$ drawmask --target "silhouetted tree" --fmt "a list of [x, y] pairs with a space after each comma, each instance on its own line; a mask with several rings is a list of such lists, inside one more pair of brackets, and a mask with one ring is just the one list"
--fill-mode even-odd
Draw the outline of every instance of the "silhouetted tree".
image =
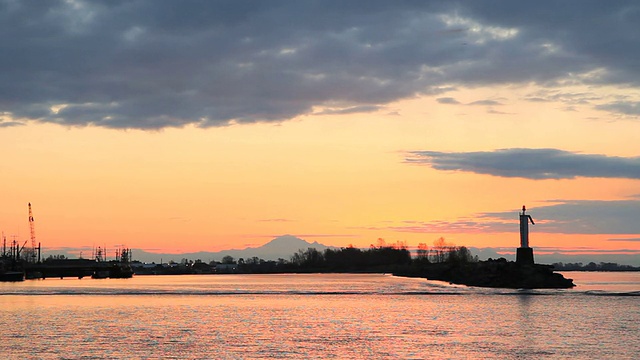
[[433, 262], [439, 263], [444, 262], [447, 258], [447, 254], [453, 245], [449, 243], [448, 244], [443, 236], [435, 240], [431, 252], [431, 258]]
[[304, 268], [316, 268], [324, 266], [324, 258], [323, 254], [319, 252], [316, 248], [309, 248], [306, 250], [301, 249], [291, 257], [291, 263], [299, 267]]
[[60, 254], [61, 255], [49, 255], [45, 260], [45, 261], [58, 260], [63, 260], [68, 258], [64, 255]]
[[416, 253], [417, 254], [416, 259], [419, 261], [424, 262], [428, 262], [429, 253], [429, 249], [426, 243], [419, 243], [418, 246]]
[[466, 247], [463, 246], [459, 247], [450, 247], [446, 257], [446, 261], [452, 263], [464, 263], [473, 262], [474, 258], [470, 251]]

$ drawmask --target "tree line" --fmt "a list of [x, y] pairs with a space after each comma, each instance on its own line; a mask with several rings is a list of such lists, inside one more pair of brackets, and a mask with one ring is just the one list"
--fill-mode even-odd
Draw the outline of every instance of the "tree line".
[[[287, 259], [267, 260], [256, 257], [235, 259], [231, 256], [224, 256], [220, 262], [214, 261], [207, 263], [200, 260], [193, 261], [185, 259], [173, 266], [162, 268], [159, 264], [153, 273], [173, 274], [178, 273], [285, 273], [308, 272], [393, 272], [399, 270], [404, 270], [413, 266], [418, 267], [434, 263], [453, 263], [476, 262], [477, 260], [466, 247], [453, 245], [440, 238], [430, 247], [421, 243], [414, 257], [405, 242], [397, 242], [388, 244], [382, 239], [378, 239], [376, 244], [364, 249], [349, 246], [337, 249], [331, 248], [322, 251], [315, 248], [300, 249]], [[135, 270], [136, 265], [132, 264]]]
[[599, 262], [601, 263], [589, 262], [588, 264], [584, 264], [580, 262], [576, 263], [566, 263], [558, 262], [552, 264], [555, 270], [562, 271], [640, 271], [640, 267], [636, 267], [629, 265], [623, 265], [615, 263], [607, 262]]

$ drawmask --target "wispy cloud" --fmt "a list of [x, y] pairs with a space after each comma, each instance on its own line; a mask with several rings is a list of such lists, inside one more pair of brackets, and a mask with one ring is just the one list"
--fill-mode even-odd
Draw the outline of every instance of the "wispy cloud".
[[486, 219], [482, 221], [467, 219], [458, 219], [451, 221], [444, 221], [440, 220], [430, 221], [409, 221], [399, 224], [395, 224], [378, 229], [392, 230], [392, 231], [412, 233], [431, 233], [435, 234], [458, 233], [482, 233], [487, 232], [491, 233], [508, 232], [512, 232], [514, 229], [513, 221], [490, 221]]
[[499, 115], [513, 115], [513, 113], [505, 112], [496, 110], [491, 108], [491, 109], [488, 110], [487, 113]]
[[[537, 207], [531, 211], [536, 221], [536, 231], [550, 233], [577, 234], [627, 234], [631, 235], [640, 234], [640, 222], [636, 220], [640, 210], [640, 200], [614, 200], [610, 201], [598, 200], [554, 200], [557, 204]], [[514, 211], [478, 214], [479, 216], [490, 219], [514, 219]]]
[[[634, 249], [609, 249], [587, 248], [578, 248], [556, 247], [536, 247], [535, 250], [537, 254], [612, 254], [635, 255], [640, 255], [640, 250]], [[514, 248], [508, 249], [512, 252], [514, 252]]]
[[347, 234], [294, 234], [293, 236], [299, 237], [302, 238], [337, 238], [352, 237], [356, 237], [361, 235]]
[[[599, 201], [595, 200], [554, 200], [555, 204], [533, 208], [530, 212], [535, 220], [534, 232], [543, 233], [578, 234], [605, 234], [636, 235], [640, 234], [640, 223], [637, 218], [640, 213], [640, 200]], [[506, 233], [518, 231], [518, 208], [507, 211], [479, 213], [470, 217], [446, 221], [441, 220], [423, 221], [407, 221], [391, 224], [378, 228], [400, 232], [444, 234], [449, 233]], [[628, 239], [612, 239], [608, 241], [640, 241], [637, 237]]]
[[0, 128], [9, 127], [24, 126], [25, 124], [21, 122], [13, 121], [0, 121]]
[[540, 90], [526, 97], [525, 100], [533, 102], [558, 102], [570, 105], [584, 105], [603, 100], [603, 95], [599, 95], [591, 92], [572, 92], [557, 90], [553, 90], [543, 89], [545, 90]]
[[504, 105], [498, 101], [494, 100], [486, 99], [488, 100], [479, 100], [466, 104], [469, 105], [474, 106], [478, 105], [489, 106], [497, 106]]
[[[288, 234], [285, 236], [292, 236], [297, 237], [302, 239], [309, 238], [344, 238], [357, 237], [361, 235], [347, 234], [316, 234], [310, 233], [308, 234]], [[248, 234], [241, 236], [247, 238], [269, 238], [271, 239], [283, 236], [282, 234]]]
[[411, 164], [427, 165], [437, 170], [452, 171], [460, 171], [504, 177], [516, 177], [536, 180], [553, 179], [572, 179], [578, 177], [616, 178], [640, 179], [640, 157], [620, 157], [595, 154], [584, 154], [555, 149], [536, 149], [512, 148], [481, 152], [448, 152], [426, 151], [409, 151], [404, 161]]

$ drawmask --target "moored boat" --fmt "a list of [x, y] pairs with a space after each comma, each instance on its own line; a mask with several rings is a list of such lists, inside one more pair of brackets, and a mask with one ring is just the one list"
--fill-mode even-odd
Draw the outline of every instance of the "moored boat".
[[5, 272], [0, 272], [0, 281], [7, 282], [13, 282], [24, 281], [25, 279], [25, 273], [20, 271], [3, 271]]

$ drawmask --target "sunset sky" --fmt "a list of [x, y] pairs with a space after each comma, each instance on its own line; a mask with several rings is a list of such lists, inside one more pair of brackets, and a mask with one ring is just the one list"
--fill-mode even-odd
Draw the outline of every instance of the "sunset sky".
[[550, 250], [640, 253], [640, 3], [633, 1], [194, 1], [0, 1], [0, 229], [8, 239], [29, 240], [28, 203], [33, 205], [37, 241], [46, 249], [120, 245], [157, 252], [213, 251], [261, 245], [284, 233], [334, 246], [369, 246], [381, 238], [388, 242], [431, 243], [440, 237], [458, 245], [478, 247], [518, 247], [518, 212], [525, 204], [537, 225], [531, 227], [531, 247]]

